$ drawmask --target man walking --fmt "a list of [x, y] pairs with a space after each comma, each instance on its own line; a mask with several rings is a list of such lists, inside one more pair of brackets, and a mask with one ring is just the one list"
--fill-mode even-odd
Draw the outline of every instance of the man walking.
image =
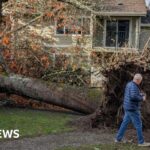
[[126, 86], [125, 90], [123, 106], [124, 110], [124, 117], [118, 132], [115, 139], [115, 142], [121, 142], [122, 140], [128, 125], [131, 121], [134, 126], [136, 130], [138, 139], [138, 146], [150, 146], [150, 143], [148, 143], [144, 142], [144, 139], [142, 131], [142, 123], [141, 116], [140, 112], [141, 102], [146, 100], [146, 95], [140, 91], [139, 86], [142, 81], [143, 78], [141, 74], [135, 74], [133, 81], [129, 82]]

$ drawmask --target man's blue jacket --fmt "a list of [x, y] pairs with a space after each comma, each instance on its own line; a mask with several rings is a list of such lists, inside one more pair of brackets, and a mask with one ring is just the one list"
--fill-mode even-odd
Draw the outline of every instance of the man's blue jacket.
[[126, 85], [125, 91], [124, 98], [123, 106], [125, 110], [134, 111], [139, 110], [141, 106], [141, 101], [143, 100], [143, 96], [140, 92], [140, 90], [138, 86], [135, 82], [132, 81], [130, 82]]

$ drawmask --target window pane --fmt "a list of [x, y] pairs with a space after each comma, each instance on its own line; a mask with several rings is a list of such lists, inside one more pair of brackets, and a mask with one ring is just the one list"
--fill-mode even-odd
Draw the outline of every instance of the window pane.
[[68, 19], [64, 21], [63, 19], [58, 20], [57, 23], [57, 29], [56, 33], [59, 34], [79, 34], [83, 33], [84, 34], [88, 34], [89, 36], [90, 32], [90, 18], [68, 18]]
[[82, 24], [82, 19], [80, 18], [75, 18], [73, 19], [72, 20], [71, 26], [72, 34], [81, 34]]
[[68, 18], [65, 26], [65, 33], [68, 34], [74, 34], [75, 32], [73, 28], [74, 26], [74, 19], [72, 18]]
[[56, 33], [59, 34], [64, 34], [64, 23], [63, 19], [59, 19], [58, 21], [57, 19], [57, 28], [56, 26], [57, 30]]
[[90, 18], [83, 18], [83, 27], [82, 31], [83, 29], [83, 34], [89, 35], [90, 33]]
[[82, 26], [82, 19], [80, 18], [78, 18], [75, 26], [77, 32], [75, 33], [80, 34], [81, 34]]
[[117, 26], [117, 22], [115, 21], [107, 21], [106, 34], [106, 46], [111, 47], [115, 47], [116, 45], [116, 36]]
[[121, 20], [119, 21], [118, 22], [118, 45], [119, 47], [126, 46], [128, 44], [129, 38], [129, 21], [127, 20]]

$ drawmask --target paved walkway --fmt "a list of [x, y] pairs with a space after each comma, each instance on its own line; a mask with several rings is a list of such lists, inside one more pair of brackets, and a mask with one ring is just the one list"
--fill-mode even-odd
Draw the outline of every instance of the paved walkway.
[[89, 132], [81, 132], [77, 131], [79, 132], [62, 133], [62, 134], [51, 135], [38, 137], [30, 138], [24, 138], [19, 140], [5, 141], [1, 141], [0, 144], [0, 150], [55, 150], [58, 148], [60, 148], [66, 146], [78, 146], [86, 144], [93, 144], [108, 143], [112, 143], [113, 141], [114, 135], [103, 131]]

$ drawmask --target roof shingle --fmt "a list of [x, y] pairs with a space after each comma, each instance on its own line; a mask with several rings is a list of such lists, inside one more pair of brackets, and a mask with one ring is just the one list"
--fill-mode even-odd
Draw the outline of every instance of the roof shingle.
[[109, 13], [110, 11], [110, 13], [118, 15], [124, 15], [122, 14], [126, 15], [124, 14], [129, 15], [137, 15], [141, 16], [142, 15], [146, 15], [146, 7], [145, 0], [106, 0], [102, 1], [102, 3], [103, 7], [104, 5], [104, 10], [100, 10], [100, 11], [106, 13], [104, 12]]
[[[145, 0], [89, 0], [89, 4], [91, 4], [95, 2], [95, 6], [93, 5], [94, 10], [98, 11], [98, 12], [103, 15], [107, 15], [114, 16], [112, 15], [119, 16], [126, 16], [124, 15], [130, 16], [128, 15], [133, 16], [145, 16], [146, 14], [146, 7]], [[85, 1], [83, 0], [79, 0], [84, 3]]]

